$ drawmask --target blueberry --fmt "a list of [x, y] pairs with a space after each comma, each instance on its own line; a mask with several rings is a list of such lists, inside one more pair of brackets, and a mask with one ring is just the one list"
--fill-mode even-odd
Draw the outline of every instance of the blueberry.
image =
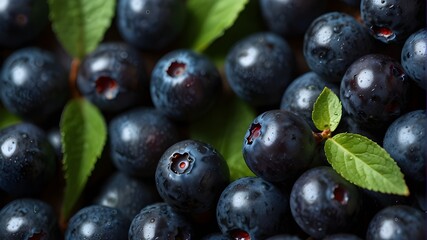
[[335, 82], [339, 82], [347, 69], [356, 59], [371, 52], [372, 46], [372, 40], [367, 30], [353, 17], [345, 13], [339, 12], [329, 12], [320, 16], [313, 21], [305, 33], [303, 47], [303, 52], [306, 62], [310, 69], [318, 74], [328, 81]]
[[360, 12], [362, 21], [373, 37], [382, 42], [387, 43], [396, 42], [400, 43], [405, 41], [407, 37], [425, 24], [425, 0], [362, 0], [360, 6]]
[[69, 90], [68, 79], [65, 71], [56, 58], [51, 52], [34, 47], [30, 47], [17, 50], [7, 57], [3, 65], [0, 80], [0, 97], [4, 106], [8, 111], [17, 115], [27, 120], [34, 121], [41, 123], [53, 117], [53, 115], [61, 111], [69, 97]]
[[426, 181], [426, 170], [427, 152], [426, 148], [427, 144], [427, 119], [426, 110], [418, 110], [409, 112], [401, 116], [392, 123], [388, 128], [384, 137], [383, 147], [398, 164], [406, 178], [417, 183], [421, 183]]
[[193, 229], [187, 218], [183, 215], [177, 212], [167, 204], [162, 202], [163, 203], [154, 203], [143, 208], [135, 217], [132, 221], [130, 226], [128, 235], [130, 240], [172, 239], [188, 240], [193, 239]]
[[326, 10], [326, 1], [308, 0], [309, 1], [291, 0], [286, 1], [280, 0], [259, 0], [260, 8], [263, 19], [270, 30], [282, 36], [296, 36], [303, 35], [306, 30], [312, 21]]
[[122, 212], [131, 221], [139, 211], [144, 207], [150, 204], [160, 201], [160, 198], [153, 182], [142, 179], [130, 177], [120, 172], [116, 172], [108, 178], [106, 182], [101, 186], [101, 190], [95, 199], [94, 204], [115, 208]]
[[269, 110], [257, 116], [250, 125], [245, 135], [243, 146], [243, 156], [246, 163], [251, 170], [258, 176], [268, 181], [279, 182], [295, 180], [293, 179], [308, 167], [313, 160], [316, 144], [313, 135], [309, 126], [301, 117], [289, 111], [283, 110]]
[[62, 146], [61, 133], [59, 127], [53, 127], [46, 132], [47, 138], [52, 147], [56, 154], [58, 160], [62, 160], [63, 155], [62, 150], [63, 152]]
[[70, 218], [64, 235], [64, 240], [89, 240], [108, 239], [123, 240], [128, 239], [128, 231], [130, 224], [130, 220], [117, 209], [99, 205], [90, 205], [81, 209]]
[[427, 56], [427, 29], [423, 28], [414, 33], [408, 37], [404, 44], [402, 48], [401, 55], [401, 63], [406, 73], [422, 88], [426, 91], [427, 83], [427, 72], [426, 68]]
[[115, 166], [121, 171], [131, 176], [148, 177], [153, 177], [159, 160], [166, 149], [181, 139], [180, 134], [176, 125], [159, 111], [150, 107], [141, 107], [129, 110], [117, 115], [110, 121], [108, 129], [109, 129], [110, 152], [111, 158]]
[[187, 12], [185, 2], [181, 0], [119, 0], [117, 4], [117, 27], [122, 37], [129, 43], [141, 49], [145, 50], [158, 51], [170, 46], [180, 35], [183, 31], [185, 24]]
[[322, 238], [330, 234], [338, 233], [344, 231], [350, 231], [358, 221], [358, 217], [361, 207], [361, 196], [357, 187], [344, 179], [334, 170], [330, 167], [326, 166], [321, 166], [310, 169], [301, 175], [296, 181], [292, 188], [290, 199], [290, 205], [292, 214], [295, 220], [304, 232], [315, 238]]
[[368, 240], [380, 240], [415, 239], [420, 240], [425, 239], [426, 235], [425, 230], [426, 222], [424, 213], [417, 209], [409, 206], [398, 205], [396, 206], [392, 206], [385, 208], [377, 213], [372, 219], [369, 224], [367, 231], [366, 238]]
[[337, 94], [339, 94], [339, 89], [336, 85], [325, 80], [320, 76], [314, 72], [308, 72], [299, 76], [291, 82], [284, 92], [281, 100], [280, 109], [287, 110], [296, 114], [300, 116], [305, 119], [310, 126], [312, 130], [317, 130], [312, 120], [312, 116], [313, 106], [318, 97], [324, 88], [327, 87]]
[[268, 238], [265, 240], [303, 240], [297, 236], [286, 234], [278, 234], [280, 235], [276, 235]]
[[141, 103], [148, 97], [148, 84], [149, 80], [145, 68], [145, 63], [138, 53], [136, 49], [122, 42], [110, 42], [100, 44], [95, 50], [84, 58], [80, 66], [77, 79], [77, 86], [82, 95], [88, 99], [103, 111], [116, 112], [124, 110]]
[[295, 62], [294, 55], [286, 40], [275, 34], [270, 32], [258, 32], [237, 41], [233, 47], [229, 51], [226, 57], [225, 68], [226, 77], [231, 89], [235, 92], [237, 96], [255, 106], [260, 106], [279, 105], [283, 92], [291, 80], [293, 68]]
[[36, 39], [41, 33], [48, 23], [48, 10], [49, 12], [47, 1], [43, 0], [5, 0], [1, 2], [0, 11], [0, 46], [11, 48], [19, 47]]
[[155, 179], [158, 191], [163, 200], [178, 211], [194, 213], [202, 213], [214, 209], [220, 194], [229, 183], [230, 179], [230, 175], [227, 163], [219, 152], [210, 145], [196, 140], [188, 139], [176, 143], [166, 150], [160, 159], [157, 167]]
[[170, 118], [181, 121], [191, 121], [208, 111], [212, 106], [222, 91], [222, 81], [219, 73], [216, 67], [210, 59], [206, 56], [187, 49], [179, 49], [168, 53], [158, 60], [152, 72], [150, 90], [151, 96], [154, 106]]
[[203, 237], [202, 236], [202, 240], [233, 240], [233, 238], [232, 238], [227, 235], [225, 235], [221, 233], [212, 233], [207, 235]]
[[408, 90], [410, 81], [399, 62], [389, 56], [380, 54], [370, 54], [362, 57], [355, 61], [347, 70], [341, 81], [340, 92], [340, 99], [342, 103], [343, 109], [351, 118], [365, 127], [378, 130], [384, 129], [392, 121], [404, 113], [407, 106], [408, 98]]
[[337, 233], [339, 234], [334, 234], [326, 236], [323, 240], [363, 240], [358, 236], [353, 234]]
[[59, 239], [59, 229], [56, 216], [52, 206], [45, 202], [37, 199], [27, 198], [21, 198], [10, 201], [0, 211], [0, 239], [15, 240], [27, 239], [36, 240], [36, 239], [51, 240]]
[[263, 239], [288, 230], [289, 224], [291, 217], [289, 209], [289, 196], [275, 185], [258, 177], [243, 177], [231, 182], [224, 190], [219, 198], [216, 210], [217, 220], [219, 226], [222, 233], [230, 236], [234, 239]]
[[0, 130], [0, 188], [12, 195], [31, 195], [41, 192], [47, 183], [53, 176], [55, 172], [56, 158], [55, 153], [47, 139], [45, 132], [32, 123], [20, 123]]

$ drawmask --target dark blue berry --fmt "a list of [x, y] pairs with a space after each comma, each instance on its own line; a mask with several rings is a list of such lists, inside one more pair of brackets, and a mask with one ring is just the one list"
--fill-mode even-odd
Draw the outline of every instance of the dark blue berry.
[[289, 0], [285, 1], [281, 0], [259, 0], [260, 8], [263, 19], [270, 30], [282, 36], [298, 36], [303, 34], [314, 19], [322, 14], [326, 9], [325, 1], [310, 0], [306, 1], [296, 0]]
[[408, 90], [410, 81], [399, 62], [391, 57], [380, 54], [370, 54], [362, 57], [355, 61], [347, 70], [341, 81], [340, 92], [340, 98], [344, 111], [357, 122], [368, 128], [380, 130], [387, 126], [392, 121], [401, 115], [406, 110], [408, 99]]
[[324, 80], [323, 78], [314, 72], [308, 72], [301, 75], [292, 81], [286, 89], [283, 95], [281, 100], [280, 109], [287, 110], [296, 114], [302, 117], [310, 126], [313, 130], [317, 130], [312, 120], [312, 116], [313, 106], [318, 97], [324, 88], [327, 87], [333, 91], [334, 93], [339, 94], [339, 88], [334, 84]]
[[358, 236], [353, 234], [339, 233], [337, 234], [328, 235], [322, 240], [363, 240]]
[[185, 49], [180, 49], [168, 53], [161, 58], [155, 65], [151, 76], [150, 91], [152, 100], [155, 107], [169, 117], [181, 121], [193, 120], [209, 110], [219, 96], [222, 90], [222, 81], [219, 73], [216, 67], [210, 59], [204, 55]]
[[69, 221], [64, 236], [64, 240], [96, 240], [103, 239], [126, 240], [128, 239], [128, 232], [130, 224], [130, 220], [117, 209], [99, 205], [91, 205], [81, 209], [72, 216]]
[[47, 139], [45, 132], [35, 125], [28, 123], [20, 123], [0, 130], [0, 188], [12, 195], [29, 195], [39, 193], [53, 176], [55, 171], [56, 161], [56, 157], [55, 153]]
[[294, 180], [295, 177], [307, 168], [313, 160], [316, 144], [311, 130], [309, 126], [303, 118], [289, 111], [283, 110], [269, 110], [256, 117], [251, 124], [246, 132], [243, 145], [243, 156], [246, 163], [251, 170], [258, 176], [268, 181], [279, 182]]
[[353, 17], [345, 13], [339, 12], [330, 12], [322, 15], [315, 19], [305, 33], [304, 40], [303, 53], [306, 61], [310, 69], [318, 74], [328, 81], [335, 82], [339, 82], [347, 69], [355, 60], [364, 55], [370, 53], [372, 46], [371, 38], [367, 30]]
[[281, 235], [276, 235], [268, 238], [265, 240], [303, 240], [297, 236], [286, 234], [279, 234]]
[[141, 49], [145, 50], [158, 51], [170, 46], [179, 36], [183, 30], [185, 23], [187, 13], [185, 1], [179, 0], [119, 0], [117, 4], [117, 27], [122, 37], [129, 43]]
[[361, 196], [356, 186], [350, 183], [340, 176], [335, 170], [330, 167], [324, 166], [309, 169], [299, 177], [293, 186], [290, 198], [290, 205], [292, 214], [295, 220], [304, 232], [315, 238], [322, 238], [327, 235], [351, 230], [358, 221], [358, 217], [361, 207]]
[[165, 151], [159, 161], [156, 172], [156, 185], [159, 193], [163, 200], [175, 209], [183, 212], [200, 213], [206, 212], [215, 208], [219, 196], [223, 190], [229, 183], [230, 175], [227, 163], [219, 152], [210, 145], [196, 140], [183, 140], [173, 145]]
[[362, 21], [373, 37], [385, 43], [396, 42], [404, 42], [408, 36], [420, 28], [425, 24], [425, 0], [362, 0], [360, 6], [360, 12]]
[[65, 71], [53, 54], [45, 50], [33, 47], [20, 49], [14, 52], [8, 57], [3, 65], [0, 80], [0, 97], [4, 106], [8, 111], [28, 120], [39, 122], [45, 121], [52, 117], [56, 113], [60, 112], [64, 106], [69, 96], [69, 88], [67, 76]]
[[53, 148], [56, 154], [57, 158], [57, 159], [62, 160], [63, 155], [62, 150], [63, 152], [62, 146], [61, 133], [59, 127], [54, 127], [52, 128], [46, 132], [47, 136], [47, 138], [49, 142]]
[[404, 44], [402, 48], [401, 55], [401, 63], [405, 71], [418, 85], [425, 90], [427, 86], [427, 72], [426, 68], [427, 56], [427, 29], [423, 28], [414, 33], [408, 37]]
[[230, 237], [230, 236], [222, 234], [223, 233], [213, 233], [209, 234], [201, 238], [203, 239], [200, 240], [232, 240], [234, 239]]
[[183, 215], [177, 212], [166, 203], [156, 203], [144, 207], [135, 217], [132, 221], [129, 229], [128, 240], [140, 240], [163, 239], [174, 239], [189, 240], [194, 238], [193, 233], [193, 229], [187, 218]]
[[230, 236], [234, 239], [240, 239], [244, 240], [255, 239], [263, 239], [277, 234], [289, 230], [291, 217], [289, 209], [289, 196], [273, 184], [257, 177], [244, 177], [236, 180], [229, 184], [222, 193], [217, 205], [216, 211], [217, 221], [222, 233]]
[[40, 239], [47, 240], [54, 240], [59, 239], [59, 229], [57, 219], [54, 210], [51, 205], [43, 201], [29, 198], [22, 198], [13, 200], [6, 204], [0, 211], [0, 239], [9, 240], [36, 240]]
[[95, 50], [84, 58], [80, 66], [77, 79], [77, 86], [81, 94], [102, 110], [105, 111], [115, 112], [123, 110], [141, 103], [148, 98], [148, 84], [149, 80], [145, 68], [145, 63], [139, 55], [137, 50], [127, 44], [119, 42], [101, 43]]
[[404, 114], [394, 121], [388, 128], [384, 137], [383, 146], [384, 148], [397, 163], [401, 169], [402, 172], [409, 180], [421, 183], [426, 181], [426, 170], [427, 152], [426, 148], [427, 144], [427, 116], [425, 110], [417, 110]]
[[141, 209], [150, 204], [160, 201], [160, 197], [155, 187], [154, 182], [136, 178], [130, 177], [120, 172], [116, 172], [108, 178], [106, 182], [101, 186], [101, 190], [95, 199], [94, 203], [100, 205], [115, 208], [119, 210], [131, 221]]
[[425, 228], [426, 224], [425, 213], [413, 207], [401, 205], [393, 206], [385, 208], [377, 213], [370, 222], [367, 230], [366, 239], [369, 240], [396, 240], [407, 239], [420, 240], [425, 239], [426, 235]]
[[0, 46], [3, 46], [11, 48], [19, 47], [27, 43], [36, 39], [41, 33], [48, 23], [48, 6], [47, 1], [43, 0], [5, 0], [0, 3]]
[[154, 108], [143, 107], [129, 110], [114, 117], [109, 124], [109, 130], [110, 152], [111, 158], [115, 166], [121, 171], [132, 176], [149, 177], [153, 177], [159, 160], [161, 156], [167, 148], [180, 140], [180, 135], [177, 126], [169, 119]]
[[234, 46], [229, 51], [226, 58], [225, 67], [225, 71], [228, 83], [237, 96], [253, 105], [258, 106], [279, 105], [283, 92], [291, 80], [295, 59], [292, 51], [286, 40], [275, 34], [270, 32], [263, 32], [259, 33], [255, 33], [236, 42]]

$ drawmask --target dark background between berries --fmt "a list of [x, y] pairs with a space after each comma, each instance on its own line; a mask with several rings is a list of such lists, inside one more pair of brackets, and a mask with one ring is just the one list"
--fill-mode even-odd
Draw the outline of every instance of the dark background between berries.
[[[76, 209], [80, 209], [90, 204], [94, 199], [100, 193], [101, 187], [116, 170], [109, 156], [109, 150], [107, 144], [101, 157], [98, 161], [86, 187], [77, 205]], [[62, 48], [56, 38], [49, 24], [42, 32], [36, 40], [26, 43], [25, 46], [35, 46], [52, 51], [58, 58], [60, 62], [68, 72], [70, 68], [71, 59]], [[64, 186], [64, 182], [60, 164], [58, 163], [55, 180], [46, 185], [44, 189], [36, 198], [41, 199], [52, 205], [55, 213], [59, 216], [62, 191]], [[293, 75], [293, 79], [310, 70], [304, 59], [303, 50], [303, 35], [286, 36], [288, 42], [295, 54], [296, 64]], [[145, 62], [146, 71], [150, 74], [158, 59], [159, 59], [168, 52], [177, 48], [179, 40], [163, 50], [154, 52], [140, 51], [141, 56]], [[359, 9], [345, 4], [344, 1], [338, 1], [328, 0], [326, 6], [327, 11], [340, 11], [355, 17], [359, 21], [361, 21], [360, 16]], [[417, 87], [410, 87], [412, 92], [407, 111], [421, 109], [425, 109], [425, 91]], [[375, 42], [375, 52], [385, 54], [397, 60], [400, 60], [401, 50], [402, 44], [391, 44], [387, 45], [379, 42]], [[268, 31], [268, 27], [263, 22], [262, 15], [257, 6], [258, 1], [252, 0], [247, 7], [251, 9], [253, 16], [257, 19], [260, 24], [254, 28], [253, 32], [260, 30]], [[122, 41], [114, 19], [104, 38], [103, 42], [118, 41]], [[14, 52], [17, 48], [0, 48], [0, 65], [2, 65], [7, 57]], [[0, 191], [0, 207], [4, 206], [15, 198]], [[51, 123], [42, 125], [47, 130], [57, 126], [57, 120], [60, 116], [56, 116]], [[231, 94], [231, 91], [227, 84], [223, 68], [219, 68], [226, 91]], [[180, 122], [179, 126], [183, 136], [188, 136], [188, 125]], [[108, 123], [115, 115], [111, 113], [104, 113]], [[208, 232], [218, 231], [218, 227], [207, 227]], [[257, 108], [257, 113], [262, 113], [265, 109], [261, 108]], [[308, 236], [300, 231], [295, 231], [302, 236], [306, 237]], [[232, 45], [226, 44], [223, 49], [229, 49]], [[205, 223], [202, 220], [200, 225], [206, 227]], [[221, 43], [221, 39], [219, 39], [218, 44]], [[203, 232], [199, 228], [197, 231]], [[151, 103], [146, 104], [151, 106]]]

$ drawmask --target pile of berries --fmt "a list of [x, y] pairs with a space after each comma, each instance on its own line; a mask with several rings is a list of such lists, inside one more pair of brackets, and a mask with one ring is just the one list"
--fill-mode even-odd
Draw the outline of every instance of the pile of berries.
[[[250, 5], [255, 8], [264, 29], [241, 38], [228, 49], [223, 66], [216, 65], [208, 55], [179, 47], [177, 43], [185, 32], [188, 19], [185, 0], [117, 0], [116, 17], [103, 42], [80, 62], [75, 81], [70, 81], [70, 59], [59, 46], [49, 28], [48, 7], [46, 0], [0, 1], [0, 106], [23, 121], [0, 129], [0, 239], [202, 239], [206, 240], [223, 239], [261, 240], [268, 239], [403, 239], [420, 240], [426, 237], [426, 201], [427, 117], [426, 113], [427, 55], [426, 4], [424, 0], [349, 0], [345, 1], [293, 0], [251, 0]], [[316, 131], [311, 115], [314, 103], [324, 87], [328, 87], [339, 96], [343, 107], [343, 118], [336, 132], [359, 133], [377, 142], [391, 155], [403, 172], [411, 194], [406, 196], [379, 193], [361, 188], [347, 181], [333, 169], [326, 160], [322, 145], [312, 134]], [[60, 117], [66, 102], [77, 94], [94, 104], [102, 113], [108, 123], [108, 142], [73, 215], [61, 226], [58, 212], [64, 184], [61, 160], [63, 156], [59, 126]], [[190, 138], [188, 128], [208, 113], [219, 100], [230, 96], [237, 97], [253, 108], [257, 114], [241, 140], [243, 160], [255, 175], [231, 179], [227, 160], [211, 143]]]

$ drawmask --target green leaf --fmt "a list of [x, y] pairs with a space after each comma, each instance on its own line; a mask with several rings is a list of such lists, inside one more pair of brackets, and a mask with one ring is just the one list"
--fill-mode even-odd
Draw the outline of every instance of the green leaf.
[[58, 39], [69, 54], [80, 59], [95, 49], [103, 38], [106, 30], [108, 29], [110, 25], [115, 12], [115, 0], [48, 0], [50, 9], [50, 17], [53, 29]]
[[66, 185], [62, 208], [62, 218], [67, 219], [80, 195], [82, 192], [99, 156], [101, 155], [107, 136], [106, 123], [98, 109], [88, 101], [84, 99], [72, 99], [66, 105], [61, 117], [60, 126], [64, 154], [63, 161], [63, 166], [65, 173]]
[[0, 129], [13, 125], [17, 123], [21, 122], [20, 118], [12, 114], [2, 107], [0, 105]]
[[205, 50], [214, 40], [223, 35], [225, 30], [233, 25], [234, 22], [237, 18], [240, 12], [244, 9], [245, 5], [249, 0], [188, 0], [187, 5], [188, 10], [187, 29], [184, 36], [184, 46], [200, 52]]
[[328, 129], [332, 132], [336, 129], [340, 121], [342, 114], [342, 106], [340, 101], [336, 94], [329, 89], [330, 88], [325, 87], [317, 99], [313, 106], [312, 117], [314, 123], [317, 128], [322, 131]]
[[190, 125], [190, 137], [210, 144], [216, 148], [223, 156], [227, 162], [230, 170], [231, 180], [246, 176], [254, 176], [254, 175], [247, 166], [243, 158], [242, 151], [244, 137], [247, 130], [252, 121], [256, 117], [255, 112], [251, 107], [236, 97], [228, 97], [224, 97], [214, 105], [213, 109], [206, 114], [203, 118]]
[[331, 138], [327, 139], [325, 143], [325, 151], [328, 161], [337, 172], [350, 182], [363, 188], [384, 193], [403, 195], [409, 195], [409, 191], [404, 179], [404, 177], [395, 161], [390, 156], [387, 152], [376, 143], [365, 137], [357, 134], [347, 133], [340, 133]]

